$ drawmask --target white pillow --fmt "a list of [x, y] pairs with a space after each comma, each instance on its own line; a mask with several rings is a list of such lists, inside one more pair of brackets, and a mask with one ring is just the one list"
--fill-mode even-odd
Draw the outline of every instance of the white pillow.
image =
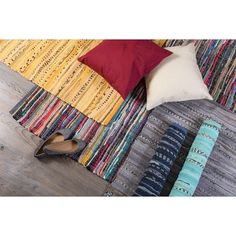
[[159, 65], [150, 72], [146, 78], [147, 100], [146, 108], [149, 110], [161, 104], [168, 102], [181, 101], [201, 99], [208, 99], [212, 100], [212, 98], [208, 91], [207, 87], [204, 83], [201, 73], [197, 64], [195, 49], [194, 43], [191, 43], [186, 46], [167, 47], [166, 49], [174, 53], [162, 61]]

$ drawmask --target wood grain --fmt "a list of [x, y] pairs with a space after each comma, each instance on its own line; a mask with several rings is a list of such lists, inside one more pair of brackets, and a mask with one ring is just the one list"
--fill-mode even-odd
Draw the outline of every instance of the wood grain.
[[9, 113], [10, 109], [32, 88], [33, 84], [26, 80], [0, 62], [0, 195], [3, 196], [74, 196], [102, 196], [109, 183], [90, 172], [74, 161], [65, 158], [51, 159], [40, 161], [33, 157], [34, 150], [40, 141], [38, 137], [29, 132], [21, 126], [13, 119]]

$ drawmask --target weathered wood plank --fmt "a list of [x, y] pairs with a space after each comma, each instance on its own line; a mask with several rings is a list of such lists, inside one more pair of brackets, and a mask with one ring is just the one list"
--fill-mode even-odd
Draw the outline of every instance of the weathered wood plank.
[[33, 84], [26, 80], [0, 62], [0, 195], [16, 196], [36, 195], [47, 196], [62, 195], [85, 196], [102, 195], [108, 185], [108, 183], [90, 172], [77, 163], [69, 159], [62, 158], [40, 161], [33, 157], [34, 150], [40, 141], [38, 137], [29, 132], [18, 124], [9, 114], [9, 110], [32, 88]]

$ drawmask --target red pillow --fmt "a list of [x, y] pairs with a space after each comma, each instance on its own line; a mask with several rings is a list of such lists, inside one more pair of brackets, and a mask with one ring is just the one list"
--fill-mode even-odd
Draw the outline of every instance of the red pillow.
[[86, 54], [78, 59], [81, 62], [85, 64], [91, 68], [107, 80], [112, 87], [119, 92], [121, 96], [125, 99], [128, 95], [144, 76], [146, 75], [160, 63], [163, 59], [172, 54], [172, 53], [160, 47], [150, 40], [105, 40], [97, 46]]

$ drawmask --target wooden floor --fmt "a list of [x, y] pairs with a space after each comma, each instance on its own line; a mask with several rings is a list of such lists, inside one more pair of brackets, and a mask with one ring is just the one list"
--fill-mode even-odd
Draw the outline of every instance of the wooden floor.
[[78, 196], [101, 196], [109, 186], [107, 182], [93, 174], [77, 163], [69, 159], [57, 159], [40, 161], [33, 157], [33, 152], [40, 140], [38, 137], [29, 132], [18, 124], [10, 115], [9, 111], [30, 89], [34, 85], [21, 77], [21, 76], [9, 69], [4, 65], [0, 63], [0, 196], [30, 196], [34, 195], [47, 196], [63, 196], [67, 195]]

